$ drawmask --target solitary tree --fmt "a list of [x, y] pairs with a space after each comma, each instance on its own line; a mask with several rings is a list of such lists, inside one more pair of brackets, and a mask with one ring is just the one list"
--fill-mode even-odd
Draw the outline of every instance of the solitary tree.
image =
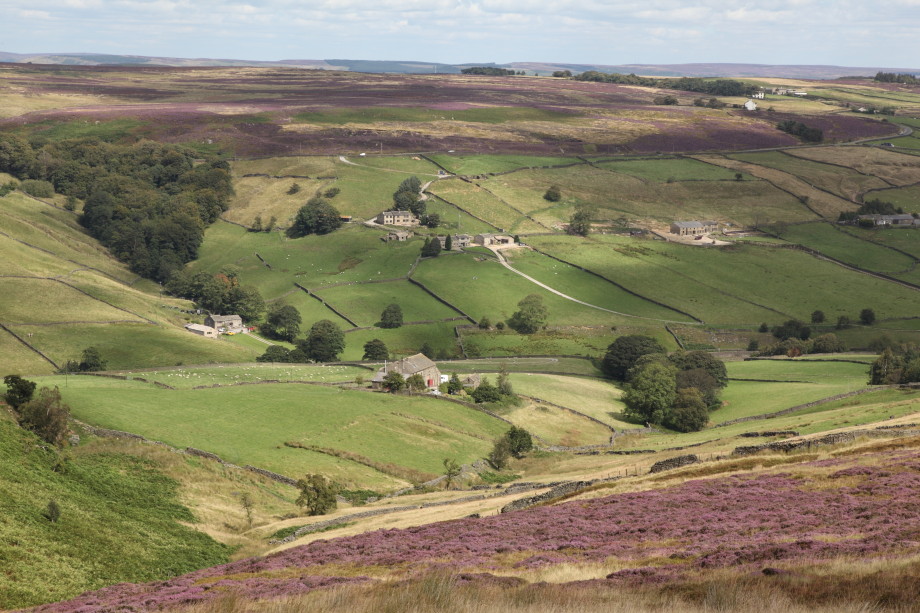
[[388, 348], [382, 340], [378, 339], [373, 339], [364, 344], [364, 353], [362, 359], [365, 360], [384, 360], [388, 358]]
[[579, 203], [570, 219], [568, 230], [569, 233], [574, 235], [587, 236], [591, 228], [591, 219], [595, 210], [593, 206], [582, 203]]
[[533, 448], [532, 438], [529, 432], [522, 428], [514, 426], [506, 432], [505, 436], [509, 441], [511, 455], [517, 458], [521, 458]]
[[826, 318], [824, 312], [820, 310], [815, 310], [811, 315], [811, 323], [816, 324], [820, 324], [824, 322]]
[[302, 321], [301, 315], [297, 309], [291, 305], [275, 304], [269, 311], [267, 318], [267, 324], [264, 331], [271, 337], [292, 342], [300, 334], [300, 325]]
[[445, 241], [444, 250], [447, 251], [451, 251], [452, 249], [453, 243], [451, 234], [447, 234]]
[[317, 474], [309, 474], [297, 481], [297, 486], [300, 490], [300, 494], [296, 501], [299, 506], [307, 508], [310, 515], [312, 516], [325, 514], [336, 509], [338, 488], [336, 484], [324, 476]]
[[323, 319], [313, 324], [306, 339], [297, 342], [298, 347], [308, 358], [318, 362], [324, 362], [335, 361], [340, 353], [344, 350], [345, 344], [344, 335], [340, 328], [333, 321]]
[[401, 308], [398, 304], [392, 303], [385, 307], [385, 308], [381, 314], [380, 321], [380, 328], [393, 329], [401, 327], [403, 324], [403, 314]]
[[522, 334], [531, 334], [538, 331], [546, 322], [548, 311], [544, 304], [541, 296], [537, 294], [530, 294], [521, 300], [518, 304], [518, 311], [512, 314], [507, 323], [513, 329]]
[[450, 489], [459, 475], [461, 474], [461, 467], [456, 460], [449, 458], [445, 458], [443, 461], [445, 472], [444, 474], [445, 478], [445, 489]]
[[4, 383], [6, 386], [6, 392], [4, 397], [7, 404], [15, 410], [21, 405], [31, 400], [34, 394], [36, 387], [36, 383], [23, 378], [19, 375], [8, 375], [4, 377]]
[[860, 322], [864, 325], [871, 325], [875, 322], [876, 316], [872, 308], [864, 308], [860, 313]]

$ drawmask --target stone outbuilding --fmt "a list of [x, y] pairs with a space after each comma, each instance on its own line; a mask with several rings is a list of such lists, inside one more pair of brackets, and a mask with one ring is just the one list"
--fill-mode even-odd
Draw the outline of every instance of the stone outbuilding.
[[491, 234], [477, 234], [472, 241], [476, 244], [488, 247], [491, 246], [514, 245], [514, 238], [510, 236]]
[[383, 368], [379, 369], [371, 382], [374, 389], [383, 389], [385, 377], [390, 373], [397, 372], [407, 379], [411, 376], [418, 374], [422, 376], [428, 389], [437, 389], [441, 380], [441, 374], [435, 362], [423, 354], [419, 353], [399, 360], [385, 364]]
[[239, 315], [208, 315], [205, 319], [204, 325], [215, 329], [220, 333], [236, 334], [244, 331], [242, 319]]
[[184, 326], [186, 330], [195, 334], [208, 338], [217, 338], [219, 332], [213, 327], [191, 323]]
[[380, 238], [385, 242], [397, 241], [398, 242], [404, 242], [408, 240], [412, 235], [413, 237], [413, 232], [405, 230], [398, 230], [390, 232], [386, 235]]

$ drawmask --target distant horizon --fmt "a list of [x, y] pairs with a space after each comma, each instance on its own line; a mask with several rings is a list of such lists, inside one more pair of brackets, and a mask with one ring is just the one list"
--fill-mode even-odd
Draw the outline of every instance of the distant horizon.
[[641, 3], [623, 0], [554, 1], [512, 0], [389, 0], [370, 6], [357, 0], [308, 0], [304, 3], [276, 0], [228, 3], [217, 0], [32, 0], [27, 7], [9, 0], [0, 0], [4, 13], [4, 47], [15, 50], [34, 48], [36, 41], [54, 41], [55, 47], [93, 51], [67, 52], [181, 58], [246, 58], [250, 61], [278, 62], [277, 58], [339, 58], [424, 57], [435, 63], [510, 63], [524, 56], [532, 63], [619, 65], [642, 64], [715, 63], [714, 58], [745, 64], [821, 66], [885, 66], [903, 63], [894, 58], [920, 57], [920, 2], [916, 0], [881, 0], [871, 4], [840, 0], [774, 0], [768, 3], [731, 5], [715, 0], [645, 0]]

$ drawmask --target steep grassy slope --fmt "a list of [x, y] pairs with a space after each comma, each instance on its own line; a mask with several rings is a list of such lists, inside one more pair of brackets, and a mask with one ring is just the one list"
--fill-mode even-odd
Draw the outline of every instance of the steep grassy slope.
[[181, 326], [188, 321], [179, 310], [192, 308], [190, 302], [162, 297], [154, 284], [141, 280], [113, 258], [77, 225], [74, 214], [13, 191], [0, 200], [4, 213], [0, 220], [0, 321], [7, 329], [0, 332], [2, 346], [11, 348], [0, 359], [0, 372], [47, 373], [70, 359], [78, 358], [85, 346], [96, 345], [111, 367], [173, 365], [177, 362], [249, 361], [258, 352], [220, 340], [216, 342], [189, 334]]
[[[125, 581], [160, 580], [228, 560], [230, 550], [193, 528], [197, 519], [178, 499], [179, 483], [158, 471], [155, 463], [137, 456], [90, 447], [78, 447], [63, 457], [45, 447], [34, 436], [19, 429], [4, 411], [0, 416], [0, 540], [0, 608], [14, 608], [72, 597], [84, 591]], [[60, 519], [53, 523], [43, 516], [51, 499], [60, 506]]]

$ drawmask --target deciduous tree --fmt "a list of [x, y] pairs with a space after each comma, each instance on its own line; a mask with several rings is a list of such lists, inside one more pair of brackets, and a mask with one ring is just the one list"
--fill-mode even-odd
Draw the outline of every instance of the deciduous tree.
[[298, 347], [308, 358], [318, 362], [324, 362], [335, 361], [340, 353], [344, 350], [345, 342], [343, 331], [333, 321], [323, 319], [313, 324], [306, 339], [297, 342]]
[[310, 516], [327, 514], [337, 508], [337, 495], [339, 488], [334, 482], [322, 475], [316, 474], [309, 474], [297, 481], [297, 486], [300, 490], [300, 494], [296, 501], [296, 505], [307, 508]]
[[364, 353], [362, 359], [365, 360], [384, 360], [388, 359], [389, 353], [386, 345], [381, 339], [372, 339], [363, 345]]
[[403, 324], [403, 313], [401, 307], [395, 303], [391, 303], [385, 307], [380, 316], [380, 328], [393, 329], [401, 327]]
[[508, 320], [508, 326], [522, 334], [531, 334], [538, 331], [546, 322], [548, 315], [548, 311], [544, 304], [541, 296], [537, 294], [530, 294], [521, 300], [518, 304], [518, 310]]
[[665, 353], [665, 348], [654, 338], [642, 335], [625, 335], [618, 338], [608, 347], [602, 362], [602, 368], [607, 375], [618, 380], [625, 380], [629, 371], [642, 355]]
[[4, 398], [7, 404], [15, 410], [21, 405], [31, 400], [34, 394], [36, 387], [36, 383], [23, 378], [19, 375], [8, 375], [3, 378], [6, 389]]

